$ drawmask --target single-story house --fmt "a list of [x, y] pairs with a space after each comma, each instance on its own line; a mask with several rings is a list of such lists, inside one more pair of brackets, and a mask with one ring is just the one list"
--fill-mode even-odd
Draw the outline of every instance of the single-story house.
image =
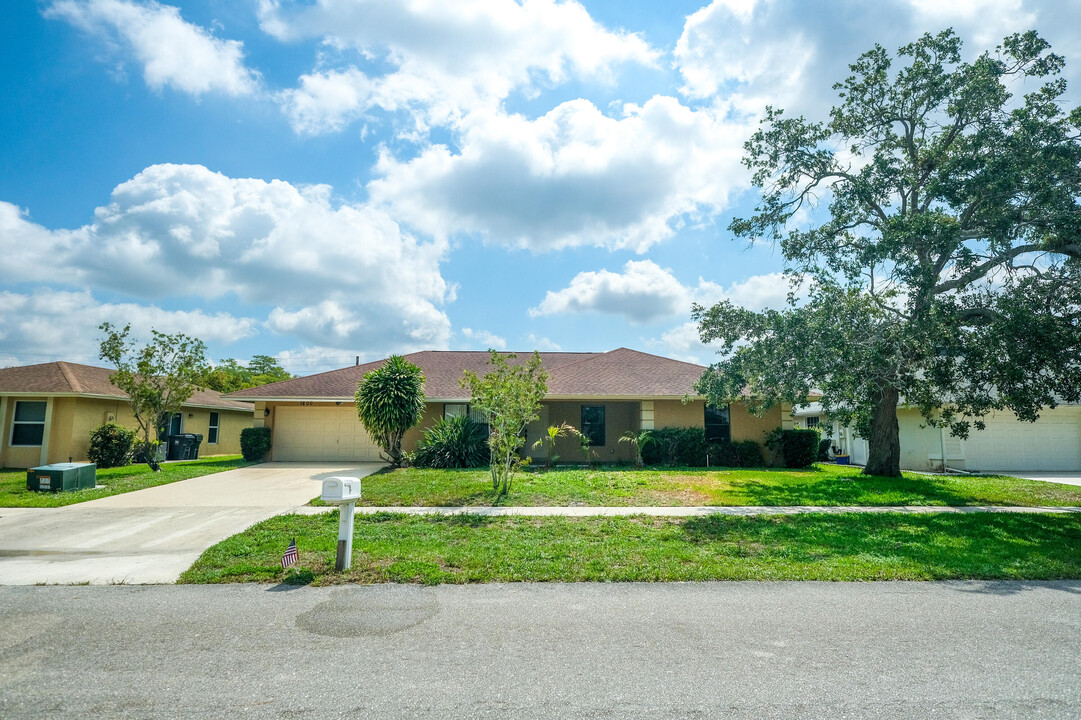
[[[539, 460], [544, 452], [528, 450], [550, 425], [568, 423], [592, 438], [592, 459], [604, 462], [633, 461], [633, 448], [618, 441], [625, 432], [667, 427], [703, 427], [711, 438], [763, 442], [766, 434], [779, 426], [791, 427], [790, 408], [776, 408], [760, 417], [750, 414], [741, 402], [722, 408], [708, 408], [703, 398], [694, 396], [693, 385], [706, 369], [702, 366], [623, 348], [602, 353], [541, 352], [543, 368], [550, 373], [539, 419], [527, 427], [526, 449]], [[255, 425], [272, 428], [270, 460], [281, 461], [379, 461], [380, 451], [359, 422], [353, 400], [357, 384], [364, 374], [382, 365], [382, 360], [230, 393], [228, 398], [255, 402]], [[421, 368], [425, 376], [426, 407], [421, 423], [407, 434], [402, 447], [412, 451], [425, 430], [442, 418], [471, 412], [469, 391], [459, 384], [465, 369], [482, 375], [489, 371], [487, 352], [424, 351], [406, 355], [405, 359]], [[557, 445], [557, 452], [565, 462], [585, 459], [575, 438], [564, 438]], [[524, 362], [531, 354], [519, 352], [517, 362]]]
[[[922, 471], [942, 470], [944, 455], [946, 467], [970, 472], [1019, 471], [1081, 471], [1081, 404], [1065, 404], [1043, 411], [1036, 422], [1019, 421], [1013, 413], [1006, 411], [996, 412], [985, 418], [986, 428], [981, 431], [973, 429], [965, 440], [950, 435], [948, 429], [928, 427], [918, 409], [904, 406], [898, 408], [901, 469]], [[835, 442], [848, 451], [854, 464], [866, 464], [868, 450], [867, 441], [855, 436], [851, 429], [837, 428], [834, 434]]]
[[[112, 421], [133, 429], [137, 426], [126, 395], [109, 381], [113, 371], [104, 368], [58, 361], [48, 363], [0, 369], [0, 467], [25, 468], [58, 462], [86, 460], [91, 432], [103, 423]], [[252, 426], [252, 404], [223, 398], [218, 392], [198, 389], [171, 419], [168, 434], [197, 433], [204, 435], [199, 456], [240, 453], [239, 436], [243, 428]]]

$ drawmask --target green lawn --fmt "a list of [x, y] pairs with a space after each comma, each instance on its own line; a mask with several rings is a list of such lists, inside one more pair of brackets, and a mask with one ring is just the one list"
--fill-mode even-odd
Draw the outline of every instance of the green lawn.
[[[338, 521], [337, 512], [313, 516], [290, 515], [274, 517], [210, 548], [179, 580], [186, 583], [279, 582], [324, 584], [393, 582], [458, 583], [538, 581], [868, 580], [1023, 579], [1081, 579], [1081, 516], [1041, 514], [904, 515], [900, 514], [866, 514], [672, 518], [632, 517], [554, 517], [410, 516], [388, 513], [356, 517], [352, 569], [341, 574], [333, 571]], [[297, 538], [299, 564], [283, 572], [279, 561], [292, 537]]]
[[362, 479], [363, 499], [359, 504], [373, 506], [633, 506], [844, 505], [997, 505], [1048, 506], [1081, 505], [1081, 487], [995, 476], [938, 477], [908, 473], [902, 478], [865, 477], [858, 468], [825, 464], [807, 470], [666, 468], [641, 470], [624, 468], [535, 470], [517, 475], [510, 494], [499, 497], [492, 489], [488, 470], [435, 470], [408, 468], [383, 472]]
[[239, 455], [229, 455], [196, 460], [164, 463], [160, 473], [153, 473], [146, 464], [139, 464], [98, 470], [96, 478], [99, 488], [57, 493], [28, 491], [26, 487], [27, 470], [0, 470], [0, 507], [59, 507], [165, 484], [251, 465]]

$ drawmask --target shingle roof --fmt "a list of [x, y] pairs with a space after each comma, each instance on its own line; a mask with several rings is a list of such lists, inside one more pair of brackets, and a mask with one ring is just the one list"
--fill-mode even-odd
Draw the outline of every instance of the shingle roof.
[[[0, 369], [0, 394], [19, 393], [55, 394], [126, 398], [126, 394], [111, 383], [109, 379], [113, 371], [105, 368], [58, 361], [47, 363]], [[223, 398], [220, 393], [207, 389], [198, 389], [183, 405], [188, 406], [213, 407], [251, 411], [251, 404]]]
[[[548, 395], [554, 397], [679, 397], [693, 393], [693, 384], [703, 373], [705, 367], [623, 348], [604, 353], [580, 353], [548, 352], [540, 353], [543, 366], [549, 373]], [[238, 391], [227, 396], [239, 399], [352, 399], [358, 382], [364, 374], [381, 366], [386, 361], [380, 360], [364, 364]], [[482, 375], [488, 371], [489, 352], [453, 351], [423, 351], [403, 356], [407, 360], [421, 368], [425, 376], [425, 395], [429, 398], [449, 399], [468, 398], [468, 392], [458, 384], [464, 369]], [[517, 353], [516, 363], [525, 362], [532, 353]]]

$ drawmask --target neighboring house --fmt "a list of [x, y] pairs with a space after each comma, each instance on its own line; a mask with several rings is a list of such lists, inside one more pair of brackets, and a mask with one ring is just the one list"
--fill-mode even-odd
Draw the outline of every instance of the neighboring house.
[[[527, 450], [550, 426], [566, 422], [593, 438], [592, 458], [604, 462], [633, 460], [633, 448], [617, 441], [624, 432], [666, 427], [703, 427], [711, 439], [752, 440], [762, 443], [767, 432], [782, 425], [782, 408], [776, 408], [761, 417], [752, 416], [740, 402], [721, 409], [708, 408], [700, 397], [683, 403], [706, 368], [701, 366], [622, 348], [604, 353], [541, 352], [543, 367], [550, 373], [539, 419], [527, 427]], [[272, 428], [270, 459], [278, 461], [378, 460], [380, 453], [358, 420], [353, 397], [360, 378], [383, 363], [379, 361], [239, 391], [225, 397], [255, 402], [255, 424]], [[420, 425], [408, 433], [402, 446], [408, 450], [414, 449], [424, 430], [443, 417], [471, 413], [469, 392], [459, 382], [467, 368], [481, 376], [490, 370], [488, 352], [426, 351], [405, 355], [405, 359], [421, 368], [425, 376], [426, 409]], [[564, 438], [556, 448], [563, 461], [581, 461], [584, 457], [575, 438]], [[530, 354], [518, 353], [518, 362], [524, 362]], [[544, 451], [531, 451], [540, 458]]]
[[[105, 422], [112, 421], [133, 429], [138, 428], [125, 394], [110, 383], [110, 369], [58, 361], [28, 366], [0, 369], [0, 467], [24, 468], [57, 462], [86, 460], [91, 431]], [[218, 392], [198, 390], [170, 420], [169, 434], [198, 433], [204, 435], [199, 456], [240, 453], [239, 436], [243, 428], [252, 426], [252, 404], [222, 398]]]
[[[947, 429], [928, 427], [917, 409], [902, 406], [897, 411], [900, 439], [900, 465], [902, 469], [926, 471], [942, 469], [944, 455], [946, 467], [959, 470], [984, 472], [1001, 471], [1081, 471], [1081, 405], [1065, 404], [1052, 409], [1045, 409], [1035, 423], [1019, 421], [1012, 412], [996, 412], [985, 419], [986, 429], [982, 431], [972, 430], [967, 440], [951, 436]], [[848, 450], [853, 464], [866, 464], [868, 449], [866, 440], [855, 437], [851, 429], [839, 428], [834, 433], [835, 443]]]

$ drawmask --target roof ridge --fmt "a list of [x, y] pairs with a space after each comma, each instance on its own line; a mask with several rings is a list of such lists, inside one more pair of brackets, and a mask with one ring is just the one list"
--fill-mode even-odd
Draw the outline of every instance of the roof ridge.
[[630, 352], [660, 359], [670, 362], [678, 363], [704, 369], [709, 367], [686, 361], [659, 355], [656, 354], [625, 347], [620, 347], [602, 354], [606, 355], [620, 350], [624, 350]]
[[77, 392], [84, 392], [83, 388], [69, 368], [67, 367], [68, 363], [65, 361], [56, 361], [56, 363], [72, 391]]

